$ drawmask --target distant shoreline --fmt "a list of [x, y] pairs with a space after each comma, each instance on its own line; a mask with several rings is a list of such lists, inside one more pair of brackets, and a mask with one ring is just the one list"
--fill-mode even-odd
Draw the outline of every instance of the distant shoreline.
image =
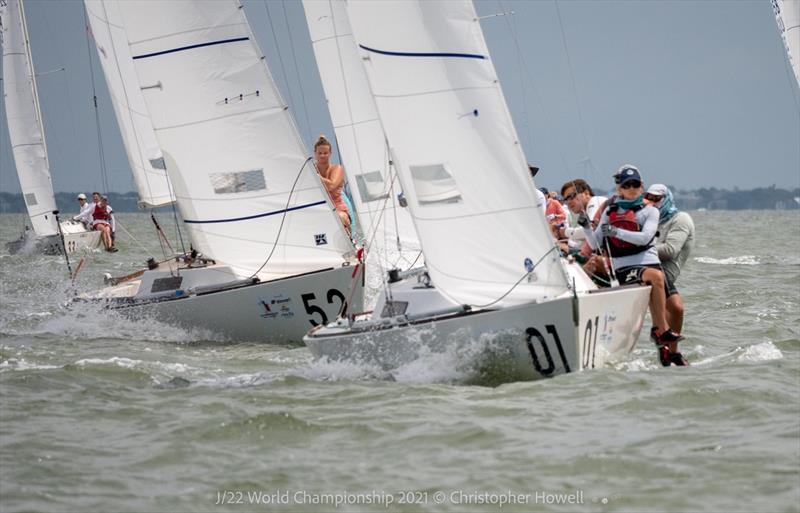
[[[680, 189], [674, 190], [676, 204], [680, 209], [689, 210], [705, 209], [710, 210], [789, 210], [800, 209], [800, 187], [793, 190], [782, 189], [773, 187], [759, 188], [749, 190], [706, 188], [691, 191]], [[134, 192], [118, 193], [108, 192], [109, 203], [116, 212], [138, 212], [146, 210], [138, 208], [138, 195]], [[0, 192], [0, 213], [26, 213], [26, 208], [22, 194], [14, 193]], [[56, 202], [60, 212], [78, 212], [77, 196], [79, 192], [84, 192], [88, 195], [91, 191], [81, 191], [77, 192], [60, 192], [55, 194]], [[595, 189], [595, 194], [606, 195], [605, 191]], [[171, 205], [154, 210], [171, 209]]]

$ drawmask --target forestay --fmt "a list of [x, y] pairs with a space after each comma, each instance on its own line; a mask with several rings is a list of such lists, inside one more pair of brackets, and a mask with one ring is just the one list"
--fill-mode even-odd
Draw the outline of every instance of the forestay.
[[21, 188], [34, 232], [39, 236], [58, 234], [57, 220], [52, 213], [56, 207], [37, 92], [36, 83], [23, 7], [19, 0], [3, 0], [0, 4], [0, 24], [2, 28], [3, 63], [3, 86], [10, 141]]
[[207, 256], [232, 266], [239, 275], [250, 276], [269, 260], [259, 275], [264, 280], [342, 265], [344, 254], [353, 248], [335, 214], [310, 161], [306, 159], [301, 140], [271, 78], [238, 2], [228, 0], [208, 2], [123, 2], [119, 5], [139, 81], [180, 209], [195, 247]]
[[[458, 303], [477, 305], [510, 305], [544, 299], [565, 292], [567, 281], [545, 219], [514, 128], [472, 4], [466, 1], [400, 1], [349, 1], [347, 7], [349, 20], [359, 47], [377, 108], [397, 166], [422, 246], [430, 275], [437, 288]], [[526, 278], [526, 270], [535, 264], [534, 272]]]
[[369, 256], [376, 255], [376, 266], [368, 265], [367, 270], [390, 267], [408, 268], [416, 260], [420, 246], [408, 209], [398, 206], [398, 196], [402, 191], [398, 180], [390, 168], [388, 149], [363, 66], [348, 21], [344, 0], [303, 0], [307, 22], [320, 75], [343, 163], [363, 232], [369, 246]]
[[136, 76], [120, 14], [117, 0], [84, 0], [89, 22], [116, 116], [142, 206], [150, 208], [170, 204], [174, 199], [162, 157]]
[[797, 84], [800, 86], [800, 0], [772, 0], [773, 8], [775, 13], [776, 19]]

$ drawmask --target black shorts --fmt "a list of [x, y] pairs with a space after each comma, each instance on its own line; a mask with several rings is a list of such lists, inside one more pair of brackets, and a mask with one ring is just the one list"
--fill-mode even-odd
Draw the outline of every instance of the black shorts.
[[[660, 265], [656, 264], [648, 264], [646, 265], [625, 267], [615, 270], [616, 277], [620, 284], [628, 284], [636, 282], [642, 283], [641, 276], [645, 269], [652, 268], [662, 270]], [[665, 294], [667, 298], [675, 294], [678, 294], [678, 290], [666, 274], [662, 272], [664, 279], [664, 284]]]

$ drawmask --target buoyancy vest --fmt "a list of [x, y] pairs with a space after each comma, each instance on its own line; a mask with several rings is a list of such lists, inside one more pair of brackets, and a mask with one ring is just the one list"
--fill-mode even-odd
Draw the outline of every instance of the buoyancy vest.
[[110, 220], [110, 216], [107, 210], [107, 208], [103, 207], [99, 204], [97, 204], [94, 209], [92, 216], [94, 221], [104, 221], [108, 222]]
[[[608, 224], [617, 228], [629, 231], [638, 232], [642, 232], [642, 227], [638, 222], [636, 218], [636, 213], [646, 205], [638, 205], [621, 212], [619, 206], [613, 198], [607, 207], [608, 217]], [[612, 257], [621, 257], [633, 255], [646, 251], [652, 247], [652, 243], [655, 238], [655, 235], [646, 245], [637, 245], [623, 240], [617, 237], [609, 237], [608, 240], [609, 251]]]

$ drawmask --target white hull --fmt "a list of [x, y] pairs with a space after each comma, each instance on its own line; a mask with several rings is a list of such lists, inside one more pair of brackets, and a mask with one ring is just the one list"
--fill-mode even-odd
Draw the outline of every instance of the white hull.
[[578, 293], [577, 298], [569, 296], [541, 303], [534, 303], [502, 309], [444, 314], [437, 317], [394, 317], [354, 323], [350, 327], [344, 322], [313, 330], [303, 340], [317, 358], [378, 365], [387, 371], [433, 354], [449, 352], [472, 362], [478, 372], [488, 372], [501, 381], [528, 380], [602, 366], [609, 355], [630, 352], [639, 337], [648, 304], [650, 287], [631, 286]]
[[[60, 235], [38, 236], [31, 230], [25, 230], [18, 239], [6, 244], [10, 254], [25, 253], [41, 253], [49, 255], [62, 254], [62, 245]], [[100, 232], [86, 230], [82, 224], [74, 221], [65, 221], [61, 224], [66, 252], [70, 254], [98, 248], [101, 242]]]
[[301, 343], [303, 335], [311, 328], [336, 319], [343, 302], [347, 302], [347, 311], [360, 311], [363, 307], [363, 286], [360, 272], [353, 278], [354, 267], [344, 266], [266, 282], [247, 280], [219, 283], [220, 277], [224, 278], [228, 268], [216, 265], [196, 268], [181, 268], [179, 273], [171, 272], [169, 264], [162, 264], [158, 269], [144, 272], [141, 276], [91, 295], [83, 295], [78, 300], [103, 301], [109, 309], [115, 310], [126, 316], [139, 319], [149, 318], [191, 329], [203, 330], [213, 337], [238, 342], [242, 341], [265, 342], [280, 344]]

